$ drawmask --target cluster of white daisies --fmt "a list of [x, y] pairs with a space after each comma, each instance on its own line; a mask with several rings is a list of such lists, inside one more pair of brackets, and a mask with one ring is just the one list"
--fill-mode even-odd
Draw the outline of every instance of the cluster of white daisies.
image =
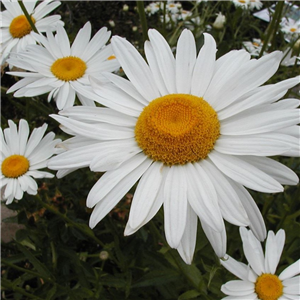
[[[73, 137], [62, 142], [49, 133], [43, 138], [47, 125], [34, 129], [29, 137], [29, 126], [25, 120], [21, 120], [18, 127], [10, 120], [8, 129], [1, 130], [1, 188], [8, 205], [14, 199], [21, 199], [24, 193], [37, 194], [37, 185], [34, 179], [54, 176], [39, 169], [47, 167], [58, 171], [57, 176], [62, 177], [80, 168], [88, 167], [94, 172], [104, 172], [87, 197], [87, 206], [94, 208], [90, 218], [90, 227], [95, 227], [110, 211], [133, 185], [138, 181], [124, 235], [130, 235], [147, 223], [163, 206], [165, 235], [170, 247], [177, 249], [185, 263], [191, 264], [195, 248], [198, 220], [225, 268], [242, 280], [229, 282], [222, 286], [222, 291], [229, 296], [223, 299], [244, 299], [279, 300], [296, 299], [300, 296], [299, 287], [300, 260], [296, 261], [277, 276], [275, 272], [285, 241], [284, 231], [280, 230], [276, 235], [271, 230], [267, 237], [265, 256], [260, 243], [266, 239], [267, 233], [262, 216], [254, 200], [246, 188], [265, 193], [283, 192], [283, 185], [297, 185], [298, 176], [284, 165], [268, 157], [277, 155], [299, 157], [299, 100], [291, 98], [281, 99], [289, 89], [299, 84], [300, 76], [272, 84], [262, 85], [276, 73], [283, 56], [282, 52], [276, 51], [254, 60], [246, 50], [234, 50], [216, 59], [216, 42], [210, 34], [204, 32], [204, 45], [197, 54], [194, 36], [188, 29], [183, 30], [178, 40], [175, 56], [163, 36], [155, 29], [148, 30], [149, 41], [144, 42], [146, 61], [132, 44], [124, 38], [115, 35], [107, 45], [112, 34], [104, 27], [92, 37], [89, 21], [80, 30], [71, 45], [59, 16], [44, 17], [61, 3], [57, 1], [24, 2], [38, 33], [33, 32], [17, 1], [4, 0], [6, 11], [1, 11], [4, 61], [24, 71], [11, 71], [6, 73], [23, 78], [8, 89], [17, 97], [31, 97], [48, 93], [49, 102], [54, 97], [60, 114], [51, 116], [62, 125], [61, 129]], [[241, 227], [241, 235], [245, 252], [249, 265], [237, 262], [226, 254], [226, 233], [224, 220]], [[128, 79], [113, 73], [121, 66]], [[74, 106], [76, 96], [82, 105]]]

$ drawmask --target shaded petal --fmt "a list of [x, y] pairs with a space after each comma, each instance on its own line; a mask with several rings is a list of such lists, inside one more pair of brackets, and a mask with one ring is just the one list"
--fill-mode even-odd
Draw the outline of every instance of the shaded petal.
[[225, 259], [220, 259], [220, 263], [230, 272], [239, 278], [243, 280], [248, 281], [248, 269], [247, 265], [241, 262], [236, 261], [235, 259], [228, 255], [226, 255]]
[[222, 284], [221, 291], [224, 293], [228, 295], [235, 296], [245, 296], [255, 292], [254, 290], [255, 288], [254, 284], [252, 282], [237, 280], [232, 280], [223, 285]]

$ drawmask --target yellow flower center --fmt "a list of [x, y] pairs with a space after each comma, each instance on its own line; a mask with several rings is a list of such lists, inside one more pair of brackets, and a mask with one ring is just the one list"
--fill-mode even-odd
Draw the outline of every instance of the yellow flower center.
[[24, 174], [28, 171], [30, 165], [28, 159], [21, 155], [12, 155], [6, 158], [3, 160], [1, 168], [2, 173], [5, 177], [12, 178], [16, 178], [23, 175]]
[[[9, 27], [10, 34], [11, 34], [13, 38], [21, 38], [28, 34], [32, 31], [32, 29], [27, 19], [24, 15], [20, 15], [20, 16], [14, 18], [11, 23]], [[35, 19], [31, 16], [31, 19], [33, 23], [35, 23]]]
[[116, 56], [114, 55], [109, 56], [107, 59], [110, 60], [116, 59]]
[[72, 81], [82, 77], [85, 73], [85, 71], [87, 67], [84, 61], [77, 57], [71, 56], [67, 56], [69, 57], [60, 58], [55, 61], [52, 65], [51, 68], [51, 72], [59, 79], [65, 81]]
[[215, 142], [220, 134], [220, 124], [217, 117], [217, 114], [211, 106], [202, 98], [186, 94], [171, 94], [153, 100], [149, 105], [144, 108], [137, 121], [135, 129], [135, 136], [137, 143], [147, 156], [156, 161], [162, 161], [165, 165], [185, 164], [189, 162], [195, 162], [207, 157], [208, 153], [213, 149]]
[[297, 29], [295, 28], [290, 28], [291, 33], [292, 32], [296, 32]]
[[283, 286], [281, 281], [276, 275], [270, 274], [263, 274], [257, 278], [255, 285], [255, 291], [257, 294], [259, 299], [264, 300], [277, 300], [283, 293]]

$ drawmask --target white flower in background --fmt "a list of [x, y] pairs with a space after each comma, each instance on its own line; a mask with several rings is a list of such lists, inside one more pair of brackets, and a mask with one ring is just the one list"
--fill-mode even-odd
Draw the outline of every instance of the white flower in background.
[[281, 62], [281, 65], [284, 66], [293, 66], [296, 64], [294, 63], [300, 64], [300, 62], [296, 56], [293, 56], [292, 58], [292, 50], [291, 48], [287, 48], [283, 53], [283, 58]]
[[146, 6], [145, 10], [148, 15], [152, 15], [156, 13], [161, 9], [162, 9], [161, 5], [162, 6], [161, 2], [153, 2]]
[[11, 120], [8, 121], [9, 127], [3, 130], [1, 128], [1, 156], [0, 160], [1, 168], [1, 180], [0, 187], [3, 191], [3, 198], [7, 200], [5, 204], [10, 204], [15, 199], [19, 200], [23, 198], [23, 193], [26, 192], [32, 195], [36, 195], [38, 187], [36, 181], [32, 178], [51, 178], [55, 176], [48, 172], [40, 171], [40, 169], [46, 168], [48, 160], [51, 156], [57, 152], [55, 146], [62, 140], [56, 139], [54, 141], [55, 135], [53, 132], [48, 133], [45, 137], [43, 137], [47, 128], [47, 124], [45, 124], [41, 127], [34, 129], [29, 138], [29, 127], [27, 122], [22, 119], [19, 123], [19, 130], [17, 127]]
[[[19, 5], [18, 1], [8, 0], [3, 0], [2, 3], [6, 10], [0, 12], [1, 26], [0, 30], [1, 42], [1, 58], [0, 63], [2, 64], [6, 59], [10, 52], [14, 52], [16, 53], [25, 50], [26, 46], [32, 44], [36, 44], [36, 42], [31, 27]], [[31, 1], [22, 1], [28, 12], [36, 28], [40, 33], [45, 32], [48, 30], [55, 31], [58, 24], [59, 25], [65, 25], [61, 20], [60, 22], [61, 16], [59, 15], [45, 16], [58, 7], [62, 2], [50, 0], [41, 2], [37, 5], [38, 1], [29, 0]]]
[[269, 231], [266, 243], [264, 256], [261, 244], [251, 232], [244, 228], [240, 228], [240, 232], [243, 243], [244, 253], [248, 261], [249, 265], [237, 261], [229, 255], [227, 260], [220, 260], [222, 265], [241, 280], [237, 280], [229, 281], [221, 287], [221, 291], [229, 296], [222, 299], [239, 300], [281, 300], [300, 299], [300, 278], [298, 274], [300, 274], [300, 260], [298, 260], [283, 270], [279, 275], [275, 275], [276, 269], [279, 262], [285, 241], [285, 232], [281, 228], [275, 236], [274, 231]]
[[263, 4], [260, 0], [250, 0], [249, 4], [247, 5], [249, 5], [249, 9], [251, 10], [256, 9], [258, 10], [262, 8]]
[[296, 21], [292, 19], [288, 19], [284, 18], [281, 23], [281, 31], [289, 35], [299, 35], [300, 33], [300, 21]]
[[169, 13], [174, 14], [178, 14], [182, 8], [182, 7], [181, 3], [167, 3], [166, 5], [166, 9]]
[[243, 9], [249, 9], [250, 0], [232, 0], [232, 1], [236, 8], [237, 7], [241, 7]]
[[105, 79], [100, 73], [104, 71], [112, 72], [119, 68], [119, 64], [113, 55], [111, 45], [105, 46], [110, 37], [111, 33], [104, 27], [99, 30], [91, 40], [91, 25], [88, 21], [83, 28], [79, 31], [71, 47], [66, 31], [62, 26], [57, 27], [57, 33], [54, 37], [51, 31], [47, 31], [47, 37], [38, 34], [34, 35], [41, 45], [32, 45], [28, 47], [26, 52], [21, 52], [15, 57], [10, 58], [8, 62], [20, 68], [31, 72], [7, 72], [8, 74], [25, 78], [12, 86], [7, 93], [14, 92], [14, 97], [31, 97], [47, 93], [49, 102], [53, 96], [59, 109], [61, 109], [73, 106], [76, 95], [83, 104], [88, 105], [94, 105], [93, 101], [86, 99], [80, 95], [80, 89], [91, 89], [88, 77], [91, 76], [101, 79]]
[[222, 29], [224, 26], [225, 21], [226, 23], [226, 17], [220, 12], [216, 14], [217, 16], [212, 26], [216, 29]]
[[67, 151], [51, 159], [48, 167], [58, 171], [59, 177], [82, 167], [87, 167], [96, 172], [106, 172], [91, 189], [87, 199], [87, 207], [94, 207], [90, 220], [92, 228], [108, 214], [133, 185], [139, 180], [131, 207], [125, 235], [134, 233], [151, 219], [163, 205], [164, 209], [164, 222], [166, 238], [170, 246], [177, 249], [184, 260], [188, 263], [192, 261], [195, 245], [198, 218], [217, 255], [223, 257], [226, 251], [226, 234], [223, 218], [237, 226], [249, 226], [261, 242], [267, 236], [262, 216], [252, 197], [245, 188], [267, 193], [283, 192], [282, 184], [297, 184], [298, 178], [295, 173], [281, 163], [266, 157], [276, 155], [299, 156], [299, 109], [299, 99], [278, 100], [291, 88], [299, 83], [299, 76], [271, 85], [261, 86], [276, 72], [283, 54], [277, 51], [258, 59], [250, 59], [250, 54], [243, 50], [234, 50], [216, 60], [216, 42], [210, 34], [204, 34], [204, 44], [197, 57], [195, 40], [190, 30], [183, 30], [178, 40], [176, 57], [161, 34], [155, 30], [148, 31], [150, 41], [145, 43], [146, 62], [132, 44], [120, 37], [112, 37], [113, 50], [129, 80], [110, 73], [103, 73], [112, 82], [108, 85], [91, 78], [91, 83], [97, 97], [92, 92], [85, 95], [107, 107], [73, 107], [51, 116], [62, 124], [62, 129], [75, 136], [61, 144]]
[[179, 15], [179, 18], [184, 21], [188, 18], [190, 18], [192, 16], [192, 12], [186, 10], [182, 10]]
[[[251, 41], [249, 41], [243, 42], [243, 47], [252, 55], [250, 56], [258, 57], [260, 53], [263, 46], [263, 42], [259, 39], [254, 38], [251, 43]], [[268, 54], [269, 53], [265, 51], [263, 54], [264, 55]]]

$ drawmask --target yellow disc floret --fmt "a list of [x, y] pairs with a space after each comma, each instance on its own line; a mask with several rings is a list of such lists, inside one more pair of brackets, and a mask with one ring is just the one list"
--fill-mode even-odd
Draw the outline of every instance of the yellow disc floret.
[[259, 299], [264, 300], [277, 300], [283, 293], [283, 285], [281, 281], [278, 277], [278, 276], [271, 274], [263, 274], [257, 278], [255, 285], [255, 291], [257, 294]]
[[220, 125], [217, 114], [211, 106], [202, 98], [186, 94], [171, 94], [153, 100], [143, 111], [140, 115], [136, 124], [135, 131], [135, 136], [137, 143], [147, 156], [156, 161], [162, 161], [165, 165], [185, 164], [189, 162], [195, 162], [207, 157], [208, 153], [213, 149], [215, 142], [220, 134]]
[[[11, 34], [13, 38], [21, 38], [28, 34], [32, 31], [32, 29], [25, 15], [22, 15], [15, 17], [12, 21], [9, 27], [10, 34]], [[35, 23], [35, 19], [31, 16], [31, 19], [33, 23]]]
[[11, 155], [3, 160], [1, 167], [2, 174], [6, 177], [11, 178], [16, 178], [23, 175], [24, 174], [28, 171], [30, 165], [29, 162], [27, 158], [21, 155]]
[[60, 58], [55, 61], [52, 65], [51, 68], [51, 72], [59, 79], [65, 81], [72, 81], [82, 77], [85, 73], [87, 67], [85, 62], [79, 58], [77, 57], [71, 56], [67, 56], [69, 57]]

